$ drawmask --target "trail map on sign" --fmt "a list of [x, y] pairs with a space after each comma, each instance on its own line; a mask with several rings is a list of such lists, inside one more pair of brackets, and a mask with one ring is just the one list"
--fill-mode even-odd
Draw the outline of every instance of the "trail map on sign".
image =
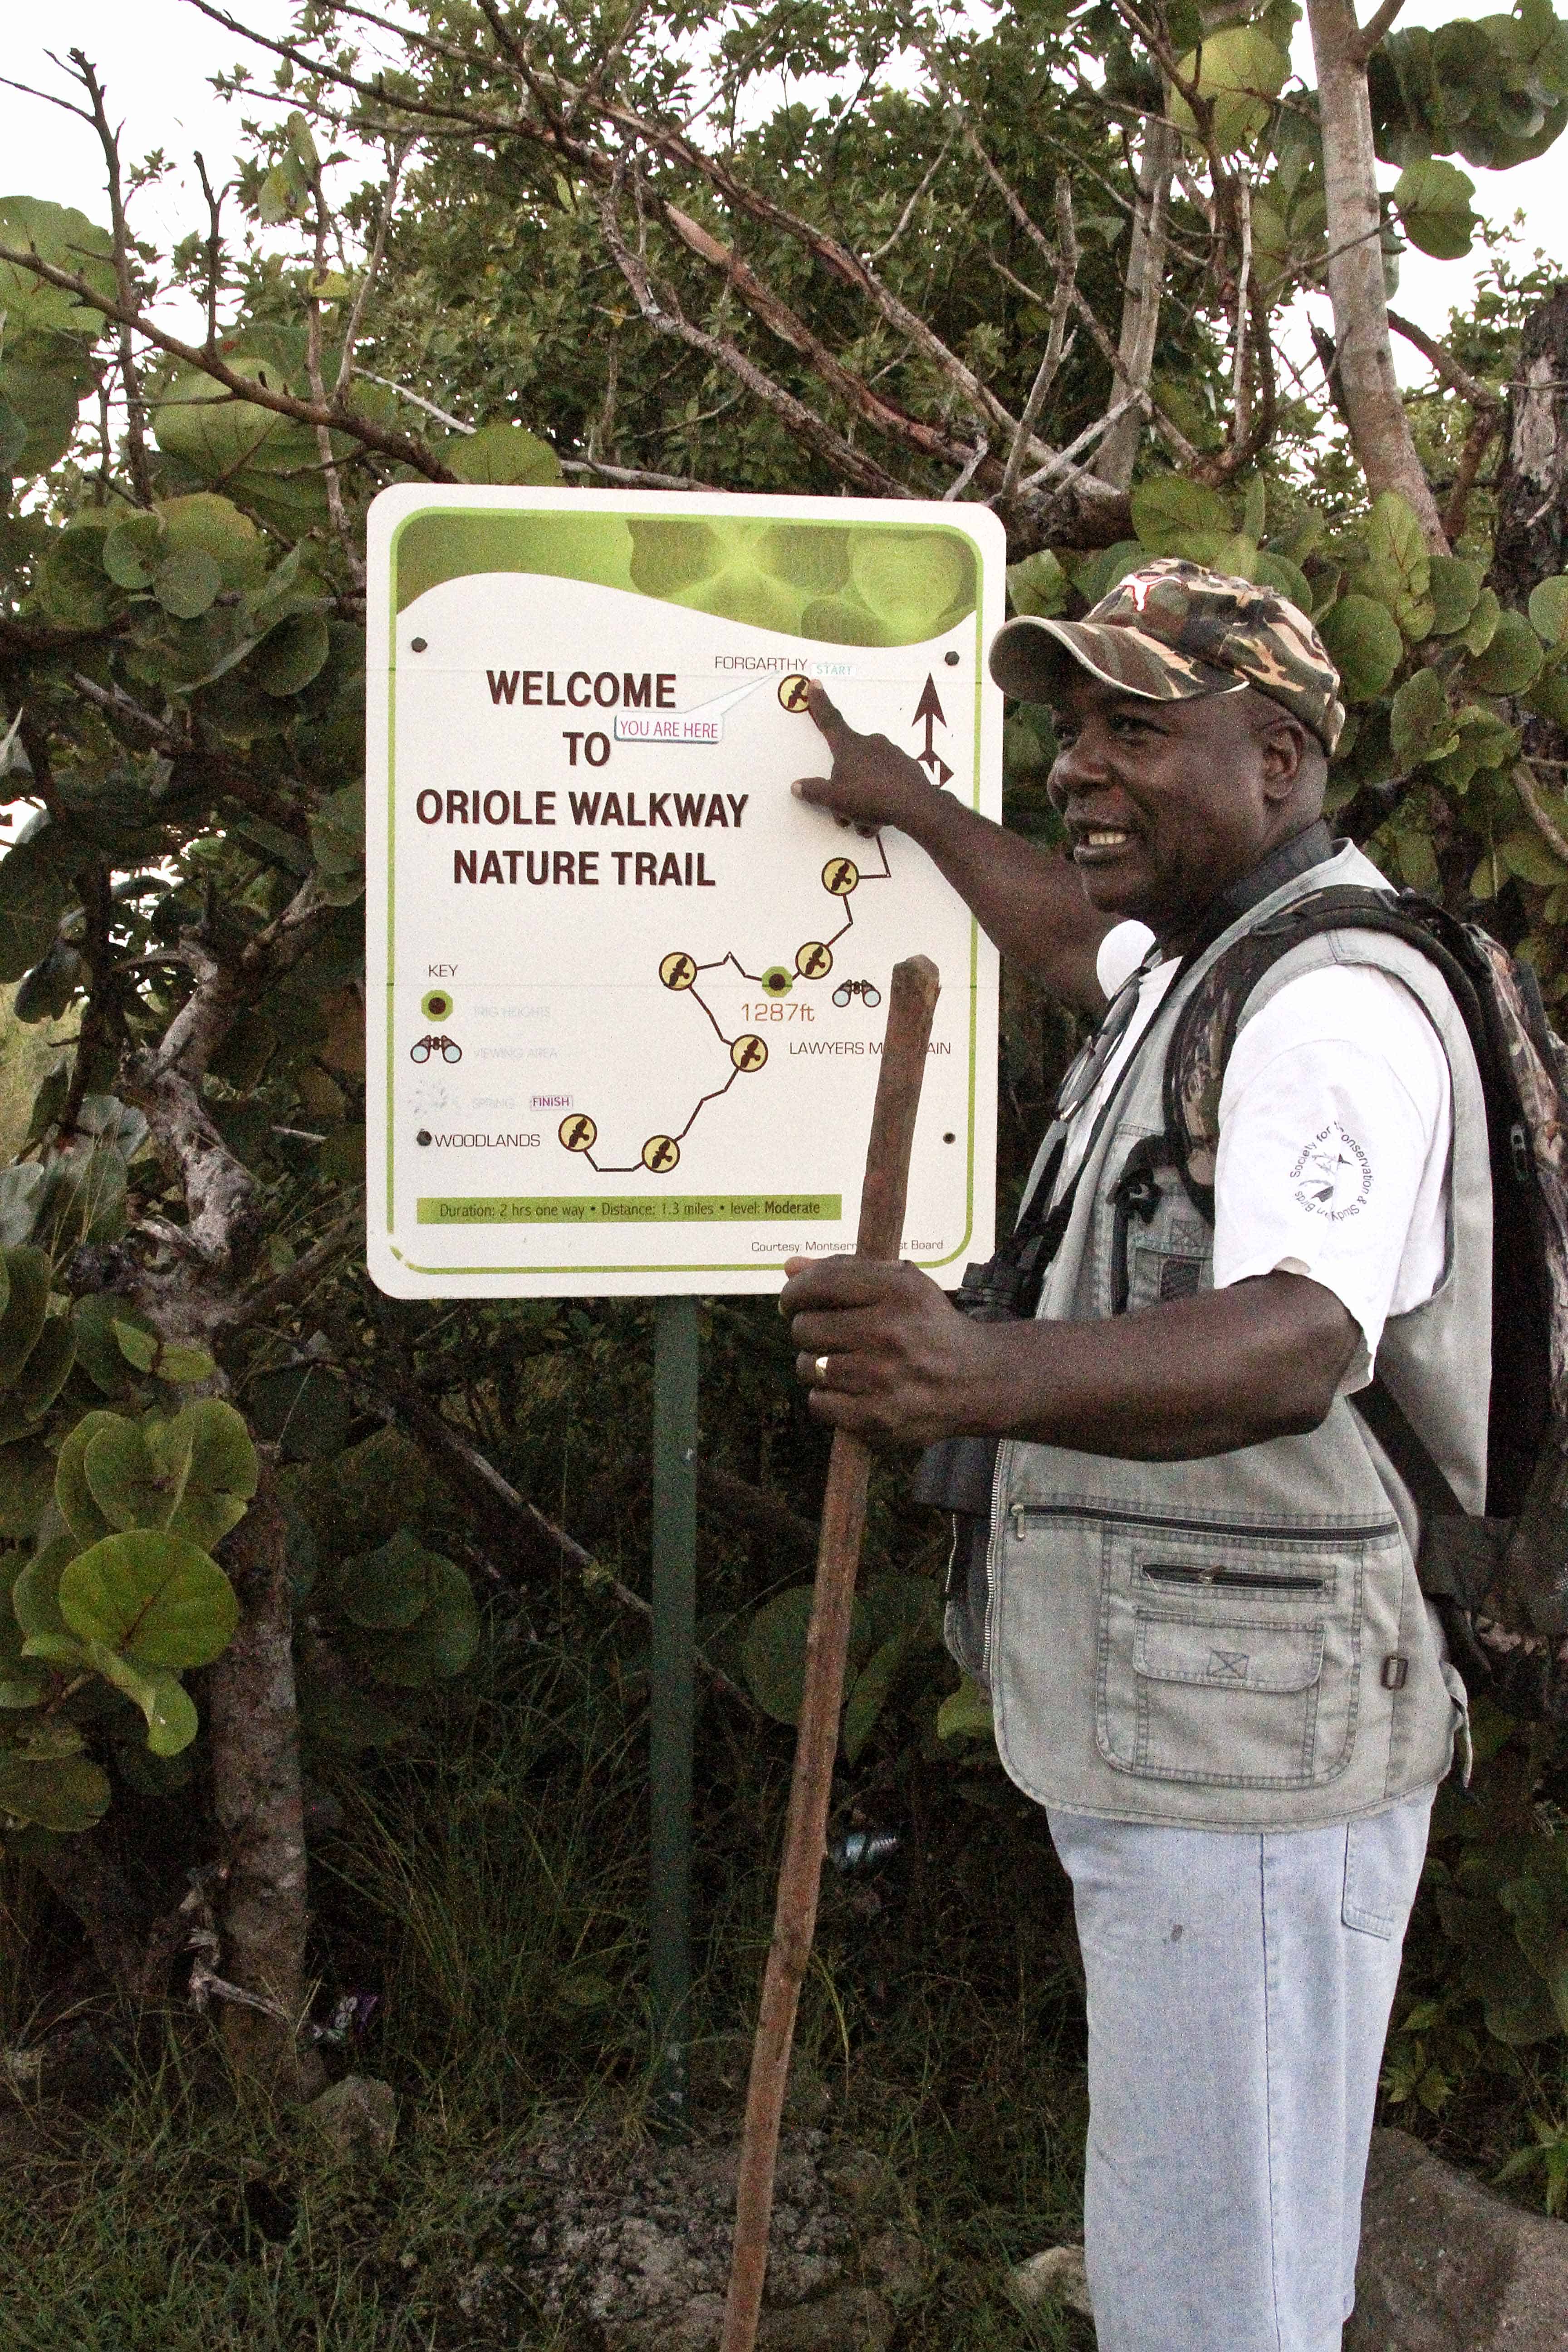
[[1001, 618], [1002, 534], [985, 512], [913, 504], [411, 487], [383, 493], [372, 514], [369, 1066], [371, 1268], [382, 1287], [404, 1297], [774, 1289], [785, 1257], [851, 1250], [892, 964], [918, 950], [943, 975], [912, 1165], [904, 1254], [946, 1281], [992, 1244], [996, 961], [967, 911], [912, 840], [890, 828], [864, 834], [794, 798], [789, 784], [830, 764], [805, 697], [817, 679], [855, 729], [883, 732], [919, 759], [935, 785], [997, 814], [1001, 700], [984, 677], [983, 647]]

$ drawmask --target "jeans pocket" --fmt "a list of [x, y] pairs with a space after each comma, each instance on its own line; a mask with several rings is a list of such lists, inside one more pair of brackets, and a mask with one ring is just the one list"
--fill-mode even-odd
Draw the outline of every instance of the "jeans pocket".
[[1342, 1919], [1348, 1927], [1387, 1942], [1398, 1926], [1397, 1895], [1374, 1825], [1354, 1821], [1347, 1825]]

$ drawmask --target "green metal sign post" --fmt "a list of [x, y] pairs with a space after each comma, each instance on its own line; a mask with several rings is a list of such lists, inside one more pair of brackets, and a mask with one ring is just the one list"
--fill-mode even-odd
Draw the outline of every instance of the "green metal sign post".
[[652, 2008], [656, 2058], [655, 2114], [659, 2129], [674, 2137], [688, 2129], [690, 1969], [690, 1869], [693, 1756], [699, 1343], [697, 1300], [689, 1295], [660, 1297], [657, 1305], [654, 1370], [650, 1713], [651, 1856], [649, 1918]]

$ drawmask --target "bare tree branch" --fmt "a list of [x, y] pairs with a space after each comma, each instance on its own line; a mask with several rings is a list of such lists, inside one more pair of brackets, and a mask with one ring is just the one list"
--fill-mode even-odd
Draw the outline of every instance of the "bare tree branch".
[[1350, 0], [1306, 0], [1319, 83], [1329, 247], [1326, 278], [1333, 309], [1338, 378], [1356, 453], [1373, 496], [1390, 489], [1402, 494], [1415, 514], [1429, 548], [1446, 553], [1447, 543], [1431, 489], [1412, 440], [1393, 365], [1381, 250], [1381, 217], [1365, 61], [1357, 52], [1359, 37]]
[[411, 138], [388, 144], [388, 178], [377, 215], [375, 230], [366, 265], [345, 325], [342, 352], [334, 392], [334, 402], [342, 404], [354, 373], [353, 354], [362, 330], [364, 311], [382, 264], [403, 167], [413, 142]]
[[1502, 393], [1492, 389], [1465, 369], [1446, 346], [1415, 323], [1390, 310], [1386, 315], [1389, 327], [1423, 353], [1442, 381], [1461, 394], [1477, 411], [1490, 410], [1500, 411], [1504, 404]]
[[[1139, 170], [1118, 353], [1124, 373], [1121, 380], [1140, 394], [1147, 393], [1152, 378], [1163, 296], [1172, 181], [1180, 143], [1175, 126], [1163, 117], [1148, 121]], [[1144, 425], [1142, 410], [1131, 404], [1115, 429], [1104, 436], [1093, 469], [1101, 479], [1123, 490], [1130, 486]]]
[[1534, 776], [1528, 763], [1521, 760], [1511, 772], [1511, 781], [1521, 803], [1534, 827], [1546, 845], [1564, 866], [1568, 868], [1568, 840], [1539, 799]]
[[422, 444], [374, 424], [348, 408], [325, 407], [300, 399], [254, 377], [242, 374], [221, 358], [158, 329], [141, 310], [125, 308], [97, 292], [83, 278], [46, 262], [36, 251], [0, 244], [0, 259], [26, 269], [45, 282], [58, 287], [110, 320], [128, 327], [150, 344], [204, 373], [240, 399], [305, 425], [331, 426], [437, 482], [456, 478]]
[[605, 242], [647, 321], [657, 332], [682, 341], [728, 371], [798, 439], [825, 459], [837, 476], [872, 496], [909, 498], [912, 492], [862, 452], [857, 450], [813, 411], [768, 376], [733, 343], [696, 326], [656, 293], [643, 260], [627, 247], [617, 218], [620, 178], [619, 171], [600, 199], [600, 220]]
[[1004, 509], [1012, 498], [1021, 472], [1025, 456], [1046, 400], [1065, 355], [1067, 320], [1073, 305], [1079, 256], [1073, 217], [1070, 181], [1066, 172], [1058, 175], [1056, 185], [1058, 240], [1055, 260], [1056, 282], [1050, 310], [1047, 345], [1019, 421], [1005, 467], [1003, 479], [994, 502]]
[[144, 508], [153, 502], [145, 436], [145, 416], [130, 323], [124, 315], [140, 309], [132, 265], [131, 241], [124, 206], [118, 137], [108, 120], [103, 90], [93, 66], [79, 47], [68, 52], [78, 77], [89, 95], [92, 121], [104, 155], [106, 188], [110, 205], [114, 268], [121, 312], [118, 342], [120, 372], [125, 395], [127, 458], [136, 498]]
[[1404, 0], [1381, 0], [1381, 4], [1360, 33], [1354, 45], [1354, 51], [1359, 63], [1366, 64], [1403, 10]]

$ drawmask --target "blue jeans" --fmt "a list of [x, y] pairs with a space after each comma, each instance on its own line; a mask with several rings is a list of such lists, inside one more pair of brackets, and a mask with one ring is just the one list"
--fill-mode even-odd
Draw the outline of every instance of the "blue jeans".
[[1433, 1792], [1428, 1790], [1373, 1816], [1323, 1829], [1261, 1834], [1123, 1822], [1052, 1811], [1051, 1835], [1070, 1878], [1088, 1986], [1089, 2120], [1085, 2204], [1086, 2255], [1100, 2352], [1337, 2352], [1352, 2304], [1363, 2185], [1381, 2060], [1405, 1927], [1423, 1864]]

